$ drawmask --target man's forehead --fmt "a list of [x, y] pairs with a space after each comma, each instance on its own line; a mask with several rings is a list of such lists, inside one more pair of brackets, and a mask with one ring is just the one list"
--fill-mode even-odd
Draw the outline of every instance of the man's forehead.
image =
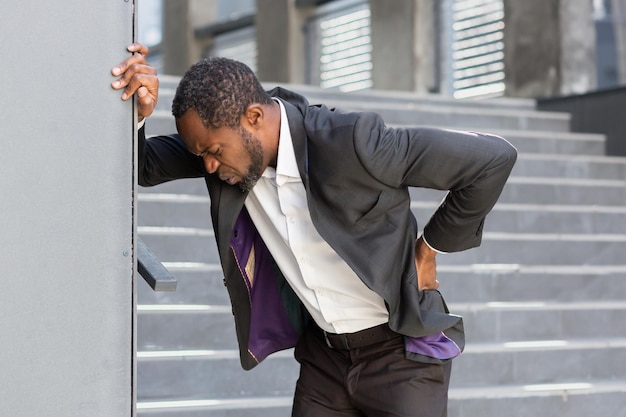
[[206, 137], [206, 129], [202, 123], [197, 113], [193, 112], [193, 114], [189, 111], [176, 120], [176, 124], [177, 130], [181, 138], [186, 145], [188, 150], [193, 153], [198, 153], [197, 147], [200, 146], [199, 142]]

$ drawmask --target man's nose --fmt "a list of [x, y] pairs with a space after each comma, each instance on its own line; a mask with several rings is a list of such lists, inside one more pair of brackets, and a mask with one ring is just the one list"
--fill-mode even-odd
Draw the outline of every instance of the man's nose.
[[218, 160], [212, 156], [207, 154], [204, 158], [204, 160], [205, 168], [208, 173], [212, 174], [216, 172], [220, 164]]

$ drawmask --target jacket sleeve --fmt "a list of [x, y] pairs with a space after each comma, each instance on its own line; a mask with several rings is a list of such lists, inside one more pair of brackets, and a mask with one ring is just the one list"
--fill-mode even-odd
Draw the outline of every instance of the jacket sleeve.
[[391, 128], [386, 126], [378, 115], [367, 114], [359, 118], [355, 126], [355, 146], [362, 162], [371, 174], [389, 186], [400, 187], [423, 187], [449, 191], [445, 199], [424, 228], [424, 238], [434, 249], [444, 252], [460, 251], [480, 245], [484, 220], [497, 201], [513, 167], [517, 156], [517, 150], [503, 138], [490, 134], [429, 128]]
[[201, 158], [194, 155], [189, 152], [181, 138], [176, 134], [164, 136], [158, 136], [147, 138], [145, 136], [145, 127], [140, 127], [138, 135], [138, 181], [140, 186], [151, 186], [172, 180], [186, 178], [203, 177], [205, 174], [204, 166]]

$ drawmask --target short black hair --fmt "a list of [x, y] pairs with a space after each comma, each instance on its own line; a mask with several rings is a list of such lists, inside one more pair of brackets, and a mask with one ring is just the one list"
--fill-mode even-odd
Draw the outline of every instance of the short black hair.
[[230, 127], [234, 128], [239, 126], [241, 117], [251, 103], [270, 104], [272, 100], [271, 96], [264, 90], [253, 71], [246, 65], [241, 62], [226, 58], [218, 57], [211, 57], [202, 60], [191, 66], [186, 72], [178, 85], [172, 106], [172, 113], [175, 118], [181, 118], [190, 108], [196, 111], [205, 127], [210, 128]]

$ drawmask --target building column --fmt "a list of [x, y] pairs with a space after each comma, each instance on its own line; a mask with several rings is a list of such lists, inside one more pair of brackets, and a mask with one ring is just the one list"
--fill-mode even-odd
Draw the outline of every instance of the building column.
[[560, 95], [580, 94], [595, 90], [597, 85], [597, 75], [595, 54], [596, 50], [596, 37], [595, 22], [593, 16], [593, 0], [561, 0], [560, 11], [561, 34], [560, 32], [561, 46], [562, 74]]
[[592, 12], [592, 0], [504, 0], [505, 17], [504, 38], [506, 95], [518, 97], [547, 97], [588, 92], [596, 87], [595, 58], [595, 29]]
[[411, 91], [415, 90], [415, 82], [414, 78], [416, 58], [416, 52], [414, 46], [414, 40], [416, 36], [416, 0], [369, 0], [371, 15], [371, 27], [372, 59], [373, 65], [372, 74], [373, 88], [380, 90], [390, 90]]
[[611, 0], [610, 4], [611, 6], [614, 25], [614, 30], [616, 46], [617, 79], [620, 84], [626, 84], [626, 0]]
[[306, 57], [305, 36], [303, 28], [307, 18], [314, 9], [313, 5], [296, 6], [296, 0], [257, 0], [256, 28], [257, 44], [257, 75], [260, 80], [283, 83], [304, 83]]
[[371, 15], [372, 56], [373, 66], [372, 75], [374, 89], [424, 92], [432, 92], [437, 90], [437, 76], [436, 57], [438, 45], [437, 40], [437, 18], [435, 12], [435, 0], [369, 0]]
[[163, 27], [162, 50], [164, 59], [163, 68], [165, 73], [171, 75], [182, 75], [190, 65], [191, 61], [190, 53], [193, 42], [193, 31], [190, 20], [189, 7], [189, 0], [169, 0], [163, 2]]
[[194, 32], [196, 28], [201, 27], [209, 23], [214, 19], [216, 3], [203, 0], [168, 0], [163, 2], [163, 32], [162, 45], [164, 61], [163, 66], [165, 73], [171, 75], [181, 75], [194, 63], [203, 57], [202, 45], [196, 41]]
[[432, 93], [439, 92], [440, 88], [439, 83], [439, 67], [437, 61], [439, 56], [440, 42], [439, 26], [438, 22], [440, 18], [436, 10], [438, 0], [416, 0], [416, 17], [415, 15], [416, 28], [414, 40], [415, 60], [414, 77], [415, 75], [415, 91], [421, 93]]

